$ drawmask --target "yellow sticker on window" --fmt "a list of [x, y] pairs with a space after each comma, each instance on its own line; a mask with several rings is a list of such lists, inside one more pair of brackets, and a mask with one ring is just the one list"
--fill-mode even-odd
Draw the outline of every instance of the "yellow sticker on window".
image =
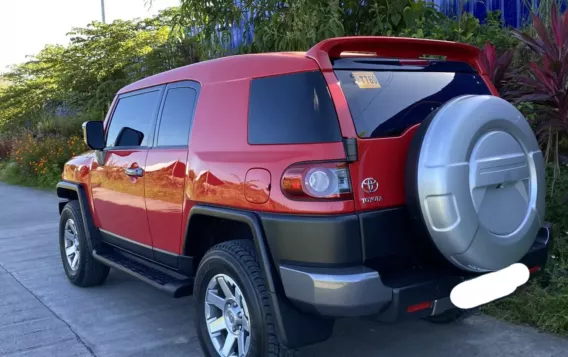
[[352, 75], [354, 79], [356, 85], [360, 88], [381, 88], [380, 84], [375, 76], [373, 72], [352, 72]]

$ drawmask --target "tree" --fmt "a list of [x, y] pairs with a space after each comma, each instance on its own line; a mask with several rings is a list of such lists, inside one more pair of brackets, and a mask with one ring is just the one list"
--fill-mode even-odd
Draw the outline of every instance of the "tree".
[[176, 67], [197, 61], [194, 42], [190, 39], [174, 40], [170, 38], [171, 27], [170, 23], [179, 10], [174, 8], [162, 12], [157, 16], [148, 19], [132, 21], [116, 21], [110, 24], [94, 22], [83, 28], [75, 28], [67, 35], [71, 38], [67, 46], [47, 46], [35, 56], [24, 63], [13, 67], [4, 77], [13, 84], [0, 92], [0, 130], [32, 123], [39, 117], [38, 113], [53, 112], [57, 107], [64, 106], [71, 108], [75, 111], [94, 113], [95, 117], [102, 118], [117, 90], [138, 79]]

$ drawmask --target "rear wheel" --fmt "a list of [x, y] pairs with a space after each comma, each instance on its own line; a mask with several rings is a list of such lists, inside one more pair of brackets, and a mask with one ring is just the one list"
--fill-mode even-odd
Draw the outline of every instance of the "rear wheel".
[[197, 311], [196, 326], [200, 343], [207, 357], [213, 357], [289, 357], [296, 356], [296, 351], [289, 350], [279, 342], [273, 319], [273, 312], [262, 271], [257, 260], [253, 242], [246, 240], [237, 240], [222, 243], [211, 248], [201, 261], [196, 277], [194, 291]]
[[97, 261], [92, 257], [92, 245], [85, 232], [80, 206], [77, 201], [70, 201], [64, 208], [60, 216], [59, 237], [60, 252], [63, 265], [66, 274], [69, 280], [75, 285], [83, 287], [93, 286], [102, 284], [108, 276], [110, 268]]

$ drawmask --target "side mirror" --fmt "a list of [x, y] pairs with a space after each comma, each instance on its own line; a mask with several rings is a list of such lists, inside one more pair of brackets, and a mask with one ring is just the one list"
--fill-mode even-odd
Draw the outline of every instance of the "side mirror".
[[95, 150], [101, 150], [105, 148], [105, 142], [103, 122], [101, 121], [88, 121], [82, 124], [84, 140], [86, 144], [90, 149]]
[[144, 138], [144, 134], [139, 131], [129, 127], [123, 127], [119, 133], [115, 142], [115, 146], [141, 146]]

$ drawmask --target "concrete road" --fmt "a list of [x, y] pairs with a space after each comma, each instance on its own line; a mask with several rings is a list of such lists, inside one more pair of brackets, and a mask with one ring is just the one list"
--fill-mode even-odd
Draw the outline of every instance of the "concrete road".
[[[120, 356], [178, 356], [195, 357], [202, 356], [193, 326], [194, 311], [192, 298], [172, 299], [144, 284], [121, 273], [113, 271], [103, 287], [81, 289], [73, 286], [67, 281], [61, 266], [57, 245], [57, 199], [54, 194], [0, 183], [0, 356], [97, 356], [101, 357]], [[364, 356], [375, 357], [483, 356], [500, 357], [568, 357], [568, 340], [540, 333], [528, 328], [513, 326], [482, 316], [476, 316], [461, 323], [447, 326], [432, 325], [421, 321], [390, 326], [353, 320], [342, 321], [337, 324], [333, 338], [327, 342], [304, 349], [303, 356], [352, 357]]]

